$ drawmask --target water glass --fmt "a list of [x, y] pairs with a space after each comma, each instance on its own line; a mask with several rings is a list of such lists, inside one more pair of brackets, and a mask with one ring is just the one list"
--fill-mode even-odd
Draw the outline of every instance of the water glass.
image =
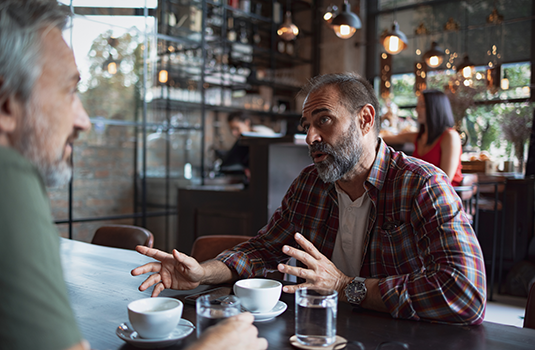
[[296, 313], [295, 330], [297, 340], [301, 343], [308, 346], [327, 346], [333, 344], [336, 338], [336, 323], [338, 295], [337, 291], [333, 290], [310, 288], [301, 288], [296, 291], [295, 296]]
[[196, 300], [197, 338], [209, 327], [227, 318], [241, 313], [241, 304], [238, 297], [231, 295], [224, 296], [208, 294], [200, 297]]

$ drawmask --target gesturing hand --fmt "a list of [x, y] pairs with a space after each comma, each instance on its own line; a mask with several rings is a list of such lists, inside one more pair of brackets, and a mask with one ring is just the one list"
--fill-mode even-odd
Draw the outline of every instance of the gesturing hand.
[[204, 270], [198, 262], [193, 258], [174, 250], [172, 255], [153, 248], [149, 248], [145, 246], [137, 246], [136, 250], [140, 253], [158, 260], [160, 262], [151, 262], [136, 268], [131, 271], [132, 276], [136, 276], [153, 272], [140, 286], [138, 290], [143, 291], [154, 285], [152, 296], [155, 297], [162, 291], [167, 288], [186, 290], [196, 288], [200, 283], [205, 274]]
[[285, 245], [282, 250], [285, 254], [298, 260], [307, 266], [308, 269], [282, 264], [278, 264], [278, 271], [306, 279], [305, 283], [297, 285], [285, 286], [283, 290], [289, 293], [294, 293], [298, 288], [305, 287], [311, 287], [327, 289], [334, 289], [341, 293], [345, 287], [351, 280], [351, 278], [342, 273], [333, 263], [317, 250], [314, 245], [299, 233], [295, 233], [295, 241], [305, 250], [301, 250]]

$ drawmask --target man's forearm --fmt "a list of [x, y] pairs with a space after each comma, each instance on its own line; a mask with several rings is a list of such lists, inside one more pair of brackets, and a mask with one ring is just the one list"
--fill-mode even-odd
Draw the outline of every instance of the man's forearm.
[[365, 283], [367, 290], [366, 298], [363, 301], [361, 305], [363, 308], [377, 311], [390, 313], [386, 306], [382, 299], [381, 294], [379, 287], [379, 279], [375, 278], [367, 278]]
[[202, 280], [200, 284], [212, 285], [216, 284], [229, 283], [234, 281], [238, 279], [237, 273], [222, 262], [218, 260], [210, 260], [201, 264], [201, 265], [205, 271], [205, 275]]

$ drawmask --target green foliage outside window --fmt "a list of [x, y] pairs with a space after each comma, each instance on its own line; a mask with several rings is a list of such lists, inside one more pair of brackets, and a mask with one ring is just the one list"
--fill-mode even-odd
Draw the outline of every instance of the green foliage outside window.
[[[478, 67], [472, 80], [465, 84], [463, 79], [454, 71], [450, 70], [430, 72], [427, 77], [427, 88], [445, 91], [450, 98], [458, 126], [469, 135], [468, 142], [465, 146], [465, 151], [489, 151], [495, 158], [510, 159], [516, 155], [525, 159], [526, 154], [521, 152], [529, 142], [529, 137], [535, 104], [526, 103], [510, 103], [476, 104], [476, 101], [519, 99], [529, 98], [530, 94], [529, 88], [531, 72], [530, 63], [503, 64], [502, 72], [506, 72], [509, 83], [509, 90], [498, 89], [493, 94], [487, 87], [485, 67]], [[414, 74], [401, 74], [392, 76], [391, 100], [400, 107], [400, 114], [415, 116], [414, 107], [417, 100], [414, 91]], [[507, 130], [511, 131], [506, 135]]]

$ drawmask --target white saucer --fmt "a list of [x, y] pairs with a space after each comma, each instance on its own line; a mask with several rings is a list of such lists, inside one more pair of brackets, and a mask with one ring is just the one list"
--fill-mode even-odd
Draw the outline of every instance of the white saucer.
[[161, 348], [171, 346], [192, 333], [195, 327], [189, 320], [181, 319], [174, 331], [166, 338], [160, 339], [145, 339], [140, 337], [130, 324], [129, 322], [122, 323], [116, 330], [117, 336], [128, 343], [139, 348]]
[[274, 308], [271, 310], [267, 312], [251, 312], [254, 316], [255, 320], [255, 322], [262, 322], [270, 320], [278, 316], [284, 312], [287, 308], [287, 304], [281, 301], [278, 301]]

